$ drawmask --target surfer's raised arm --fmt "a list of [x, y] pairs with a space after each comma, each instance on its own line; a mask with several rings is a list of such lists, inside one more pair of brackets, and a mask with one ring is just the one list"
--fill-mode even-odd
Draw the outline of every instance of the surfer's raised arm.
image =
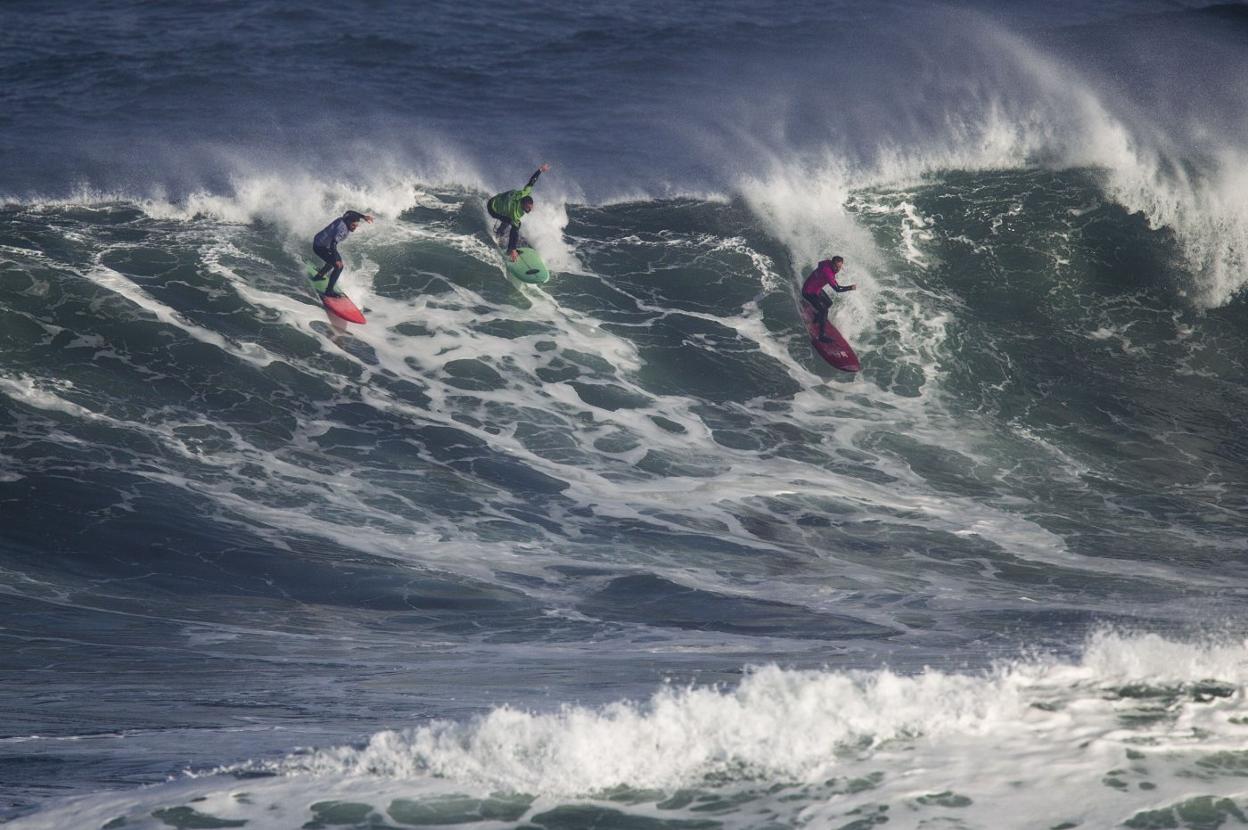
[[531, 190], [535, 184], [541, 173], [548, 171], [551, 166], [547, 163], [543, 163], [531, 176], [526, 185], [526, 189]]

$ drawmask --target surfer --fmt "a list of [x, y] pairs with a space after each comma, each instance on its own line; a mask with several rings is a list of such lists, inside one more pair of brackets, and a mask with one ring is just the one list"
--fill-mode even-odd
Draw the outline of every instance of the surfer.
[[332, 269], [324, 296], [334, 298], [342, 296], [333, 289], [345, 266], [336, 247], [351, 233], [355, 231], [360, 221], [373, 222], [373, 215], [363, 214], [353, 210], [349, 210], [317, 233], [313, 241], [314, 252], [326, 263], [310, 278], [314, 281], [321, 279]]
[[832, 302], [828, 289], [839, 293], [856, 289], [856, 284], [842, 286], [837, 281], [837, 276], [843, 266], [844, 260], [842, 256], [835, 256], [830, 259], [821, 261], [816, 268], [806, 279], [801, 290], [803, 300], [811, 305], [815, 312], [815, 319], [818, 323], [818, 340], [825, 342], [834, 342], [824, 334], [827, 318]]
[[511, 262], [515, 262], [518, 255], [517, 250], [519, 243], [519, 229], [524, 216], [533, 209], [534, 200], [530, 194], [540, 174], [549, 170], [551, 165], [544, 163], [530, 178], [525, 187], [496, 194], [487, 201], [487, 210], [490, 216], [499, 222], [494, 232], [497, 239], [510, 227], [510, 234], [508, 240], [507, 254]]

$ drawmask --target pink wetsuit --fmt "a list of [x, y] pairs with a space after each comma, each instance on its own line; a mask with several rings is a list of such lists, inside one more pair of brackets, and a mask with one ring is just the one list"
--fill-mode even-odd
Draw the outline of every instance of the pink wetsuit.
[[832, 260], [825, 260], [820, 262], [815, 270], [808, 276], [802, 287], [802, 294], [813, 302], [818, 307], [822, 304], [813, 297], [822, 297], [822, 289], [829, 285], [838, 293], [846, 291], [851, 289], [839, 285], [836, 278], [837, 273], [833, 268]]

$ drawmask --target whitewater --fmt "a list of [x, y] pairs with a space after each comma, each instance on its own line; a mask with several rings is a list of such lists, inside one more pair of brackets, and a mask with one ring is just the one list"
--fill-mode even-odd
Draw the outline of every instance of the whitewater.
[[[115, 0], [97, 5], [10, 3], [0, 56], [13, 87], [0, 132], [0, 637], [0, 822], [19, 828], [725, 828], [1217, 828], [1248, 824], [1245, 439], [1248, 106], [1244, 6], [1152, 2], [1083, 4], [741, 3], [424, 4], [420, 10], [349, 3], [329, 26], [314, 7], [267, 2], [158, 6]], [[831, 317], [863, 360], [860, 374], [840, 373], [814, 355], [798, 315], [798, 285], [817, 261], [839, 253], [858, 291], [839, 295]], [[509, 281], [488, 236], [485, 198], [522, 182], [547, 161], [524, 231], [554, 274], [540, 289]], [[369, 319], [346, 331], [325, 314], [304, 275], [314, 233], [349, 208], [376, 215], [346, 241], [343, 286]]]

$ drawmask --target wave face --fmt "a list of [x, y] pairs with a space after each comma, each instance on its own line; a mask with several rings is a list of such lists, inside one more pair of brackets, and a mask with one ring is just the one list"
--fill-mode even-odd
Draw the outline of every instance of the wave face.
[[[222, 4], [192, 13], [118, 1], [65, 24], [54, 5], [24, 8], [28, 32], [3, 58], [17, 90], [0, 143], [9, 164], [0, 176], [0, 505], [0, 628], [9, 646], [0, 693], [0, 815], [21, 827], [294, 827], [462, 826], [547, 828], [926, 827], [1074, 826], [1203, 827], [1248, 818], [1243, 788], [1245, 379], [1243, 159], [1242, 8], [1131, 4], [1032, 12], [814, 3], [554, 8], [535, 3], [488, 10], [433, 2], [419, 14], [347, 6], [335, 31], [283, 3]], [[483, 199], [551, 159], [525, 230], [556, 276], [540, 290], [509, 282], [488, 239]], [[860, 290], [839, 296], [834, 319], [864, 361], [860, 375], [839, 374], [813, 356], [795, 307], [798, 280], [834, 252]], [[370, 320], [347, 335], [331, 325], [305, 281], [312, 234], [347, 207], [378, 215], [345, 243], [345, 287]], [[1177, 56], [1162, 74], [1147, 62], [1164, 43]], [[495, 102], [526, 101], [522, 119]]]

